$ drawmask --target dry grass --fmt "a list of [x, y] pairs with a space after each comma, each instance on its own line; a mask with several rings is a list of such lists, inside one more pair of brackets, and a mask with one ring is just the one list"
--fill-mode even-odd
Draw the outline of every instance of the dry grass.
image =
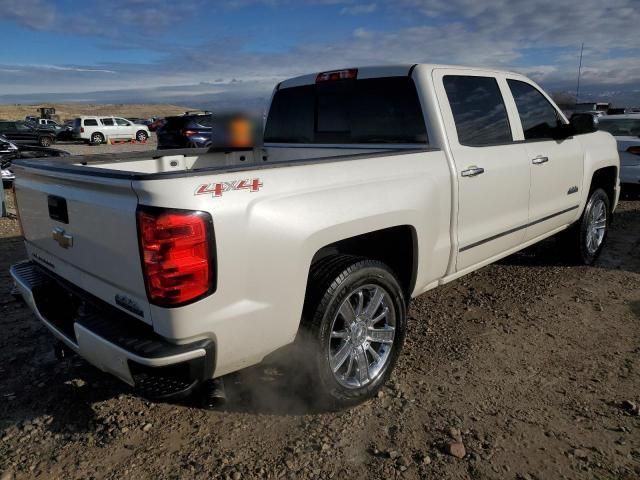
[[96, 104], [69, 103], [65, 104], [22, 104], [0, 105], [0, 119], [15, 120], [19, 120], [23, 119], [28, 115], [39, 115], [38, 109], [41, 107], [52, 107], [56, 108], [56, 113], [62, 121], [74, 118], [81, 115], [112, 115], [126, 117], [130, 117], [147, 118], [153, 116], [165, 116], [181, 114], [188, 110], [188, 107], [164, 104]]

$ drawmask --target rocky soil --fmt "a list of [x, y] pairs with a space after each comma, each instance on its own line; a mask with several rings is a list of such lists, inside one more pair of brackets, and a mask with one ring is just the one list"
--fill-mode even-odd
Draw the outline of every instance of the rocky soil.
[[16, 220], [0, 219], [0, 479], [149, 478], [212, 478], [523, 479], [638, 479], [640, 472], [640, 200], [622, 201], [604, 253], [595, 267], [567, 266], [551, 240], [413, 300], [406, 345], [393, 378], [376, 399], [346, 411], [329, 412], [307, 398], [297, 364], [287, 369], [264, 365], [237, 374], [227, 380], [230, 403], [216, 411], [204, 411], [188, 403], [153, 403], [139, 397], [125, 385], [76, 358], [57, 362], [51, 348], [51, 337], [24, 306], [13, 298], [7, 267], [25, 256]]

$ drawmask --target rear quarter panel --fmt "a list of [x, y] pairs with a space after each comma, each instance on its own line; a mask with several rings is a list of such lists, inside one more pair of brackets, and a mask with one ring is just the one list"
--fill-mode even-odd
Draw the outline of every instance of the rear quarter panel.
[[[209, 211], [213, 217], [217, 255], [217, 291], [209, 297], [193, 304], [173, 310], [151, 307], [155, 330], [164, 336], [185, 341], [205, 336], [214, 337], [217, 345], [217, 376], [257, 363], [267, 354], [293, 341], [298, 331], [311, 259], [319, 249], [338, 240], [397, 225], [411, 225], [417, 233], [418, 267], [415, 291], [420, 291], [427, 284], [444, 275], [450, 256], [449, 228], [451, 201], [449, 167], [441, 150], [343, 161], [323, 161], [315, 164], [262, 169], [216, 175], [189, 176], [177, 179], [133, 182], [141, 204]], [[226, 191], [220, 196], [194, 194], [200, 184], [260, 179], [260, 191], [240, 190]]]

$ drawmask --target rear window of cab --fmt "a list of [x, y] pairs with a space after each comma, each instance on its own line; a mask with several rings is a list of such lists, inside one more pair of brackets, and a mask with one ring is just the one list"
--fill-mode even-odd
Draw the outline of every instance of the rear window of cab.
[[370, 79], [328, 81], [314, 84], [280, 89], [274, 94], [265, 128], [264, 143], [344, 144], [428, 144], [426, 126], [414, 81], [408, 77], [388, 77]]

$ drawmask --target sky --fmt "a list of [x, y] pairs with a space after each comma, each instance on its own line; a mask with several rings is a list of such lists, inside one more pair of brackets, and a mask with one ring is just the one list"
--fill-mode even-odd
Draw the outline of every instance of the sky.
[[307, 73], [353, 66], [424, 62], [490, 67], [513, 70], [526, 74], [551, 92], [575, 92], [581, 43], [585, 42], [580, 94], [583, 100], [609, 98], [618, 103], [640, 104], [640, 0], [208, 0], [0, 0], [0, 103], [21, 103], [35, 101], [136, 102], [174, 102], [196, 107], [203, 105], [224, 108], [244, 107], [258, 108], [267, 100], [274, 85], [285, 78]]

